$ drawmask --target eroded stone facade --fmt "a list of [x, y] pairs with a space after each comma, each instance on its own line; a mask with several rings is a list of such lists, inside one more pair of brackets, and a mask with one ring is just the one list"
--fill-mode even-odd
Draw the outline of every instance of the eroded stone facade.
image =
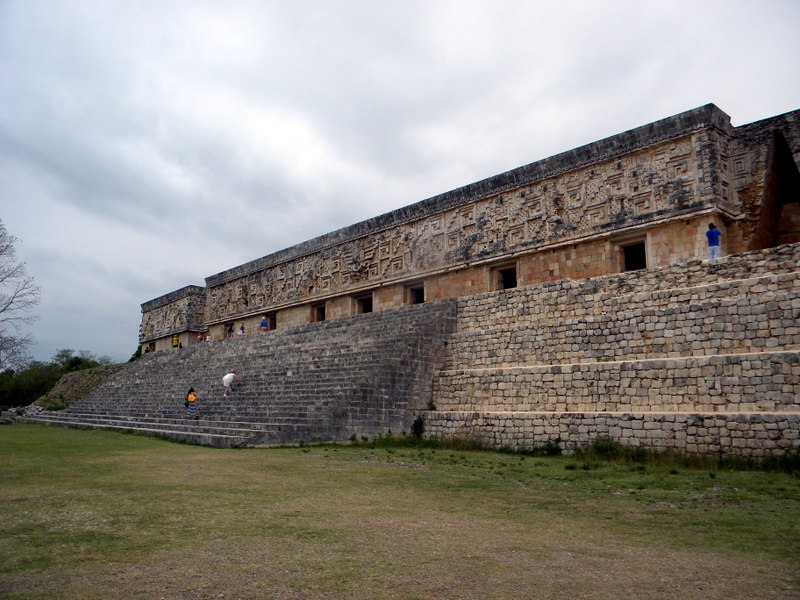
[[143, 319], [139, 339], [147, 342], [144, 350], [148, 352], [189, 345], [196, 342], [196, 335], [204, 335], [205, 328], [205, 307], [206, 289], [198, 286], [188, 286], [142, 305]]
[[198, 328], [213, 338], [225, 337], [231, 324], [253, 333], [265, 314], [280, 328], [440, 298], [467, 296], [497, 289], [567, 278], [581, 279], [633, 268], [626, 261], [644, 261], [644, 266], [659, 266], [705, 257], [705, 227], [711, 219], [722, 229], [726, 254], [775, 245], [779, 224], [789, 224], [780, 241], [797, 241], [800, 237], [792, 224], [793, 188], [800, 152], [799, 111], [739, 128], [732, 127], [728, 116], [711, 104], [481, 181], [320, 237], [207, 278], [202, 319], [196, 317], [197, 304], [168, 295], [144, 305], [140, 342], [164, 347], [184, 322], [187, 341]]

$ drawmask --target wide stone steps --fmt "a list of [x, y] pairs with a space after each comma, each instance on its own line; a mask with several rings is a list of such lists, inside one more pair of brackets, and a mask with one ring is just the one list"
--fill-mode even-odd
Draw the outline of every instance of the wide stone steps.
[[[198, 412], [201, 418], [216, 421], [233, 421], [251, 424], [302, 425], [312, 419], [326, 416], [336, 409], [325, 406], [310, 406], [297, 403], [290, 405], [285, 404], [267, 407], [261, 406], [248, 406], [242, 403], [217, 409], [198, 400]], [[91, 406], [84, 405], [79, 409], [67, 409], [58, 413], [78, 418], [93, 416], [130, 418], [169, 419], [184, 421], [185, 409], [182, 403], [169, 408], [156, 405], [137, 405], [133, 403], [123, 406], [110, 407], [101, 405]]]
[[203, 418], [195, 420], [146, 416], [135, 416], [104, 414], [67, 414], [56, 412], [45, 412], [22, 418], [26, 422], [84, 428], [90, 428], [137, 432], [186, 442], [219, 447], [271, 446], [299, 443], [304, 440], [312, 441], [314, 437], [311, 424], [307, 420], [283, 419], [279, 422], [263, 422], [240, 420], [216, 420]]
[[[97, 389], [58, 414], [36, 415], [31, 421], [75, 426], [130, 430], [216, 446], [273, 445], [342, 441], [357, 437], [371, 437], [410, 429], [412, 418], [409, 408], [429, 404], [431, 373], [439, 366], [442, 346], [453, 325], [455, 300], [447, 300], [263, 333], [258, 333], [148, 355], [129, 365]], [[191, 386], [198, 394], [199, 420], [185, 421], [184, 397]], [[235, 369], [244, 383], [235, 387], [232, 397], [222, 398], [221, 377]]]
[[273, 416], [257, 414], [247, 414], [223, 415], [205, 414], [201, 412], [198, 420], [189, 420], [175, 415], [165, 416], [161, 413], [143, 413], [139, 415], [132, 415], [107, 412], [88, 415], [84, 414], [73, 414], [55, 413], [60, 416], [54, 418], [72, 421], [90, 422], [94, 419], [108, 420], [134, 424], [141, 422], [168, 425], [185, 425], [189, 427], [199, 426], [203, 427], [208, 426], [236, 429], [235, 434], [243, 433], [237, 430], [276, 432], [288, 428], [300, 428], [307, 427], [325, 416], [321, 415], [291, 415]]
[[251, 431], [237, 431], [232, 428], [211, 426], [183, 425], [132, 420], [117, 417], [84, 419], [65, 416], [57, 416], [41, 414], [22, 418], [25, 422], [81, 428], [101, 429], [134, 432], [162, 437], [179, 441], [226, 448], [239, 447], [251, 445], [251, 440], [257, 436]]

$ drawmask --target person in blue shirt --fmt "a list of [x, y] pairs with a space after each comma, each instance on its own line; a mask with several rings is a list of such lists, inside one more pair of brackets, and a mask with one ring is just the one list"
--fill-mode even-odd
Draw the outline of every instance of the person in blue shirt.
[[706, 232], [706, 235], [708, 243], [708, 259], [715, 259], [721, 257], [721, 248], [720, 243], [721, 231], [716, 228], [715, 224], [710, 223]]

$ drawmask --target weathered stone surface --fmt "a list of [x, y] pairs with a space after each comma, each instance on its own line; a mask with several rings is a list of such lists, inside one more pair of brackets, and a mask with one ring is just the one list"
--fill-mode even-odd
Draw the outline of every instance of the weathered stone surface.
[[[741, 127], [731, 127], [729, 117], [713, 105], [707, 105], [466, 186], [319, 237], [206, 278], [206, 288], [190, 286], [144, 304], [140, 341], [151, 343], [156, 351], [168, 348], [173, 335], [187, 346], [199, 330], [220, 340], [232, 321], [252, 332], [263, 315], [269, 313], [279, 329], [318, 320], [317, 307], [322, 306], [328, 319], [360, 313], [359, 297], [368, 294], [373, 310], [382, 310], [413, 301], [412, 287], [423, 289], [426, 300], [471, 295], [505, 287], [502, 271], [512, 266], [516, 283], [527, 284], [566, 278], [586, 278], [627, 269], [626, 249], [636, 246], [647, 266], [665, 266], [705, 257], [705, 226], [710, 219], [718, 222], [727, 254], [800, 240], [800, 231], [791, 230], [790, 192], [798, 171], [793, 156], [800, 156], [800, 125], [797, 111]], [[198, 290], [204, 290], [201, 316]]]
[[[289, 444], [348, 440], [410, 431], [414, 409], [425, 408], [432, 403], [430, 380], [434, 369], [441, 365], [444, 344], [454, 324], [455, 305], [452, 301], [404, 307], [399, 309], [202, 344], [178, 350], [150, 354], [124, 367], [117, 375], [63, 411], [29, 417], [31, 421], [117, 429], [134, 429], [177, 439], [228, 446]], [[190, 386], [198, 392], [199, 422], [185, 422], [183, 400]], [[236, 370], [244, 383], [229, 398], [222, 397], [221, 377], [230, 370]], [[256, 430], [243, 433], [242, 428]]]
[[[730, 452], [755, 458], [800, 447], [800, 199], [800, 110], [736, 128], [716, 106], [707, 105], [481, 181], [345, 228], [206, 278], [205, 287], [190, 286], [143, 304], [140, 341], [154, 352], [60, 415], [39, 415], [26, 418], [116, 428], [133, 427], [216, 445], [264, 444], [330, 441], [408, 431], [415, 416], [425, 416], [427, 436], [475, 437], [490, 446], [526, 447], [560, 439], [567, 451], [604, 434], [630, 445], [701, 453]], [[190, 385], [201, 392], [202, 423], [179, 426], [183, 395]], [[236, 367], [247, 382], [233, 401], [219, 399], [219, 377]], [[724, 258], [707, 262], [705, 231], [710, 220], [723, 230]], [[276, 331], [260, 331], [261, 317]], [[229, 327], [246, 333], [226, 339]], [[194, 345], [196, 335], [215, 342]]]

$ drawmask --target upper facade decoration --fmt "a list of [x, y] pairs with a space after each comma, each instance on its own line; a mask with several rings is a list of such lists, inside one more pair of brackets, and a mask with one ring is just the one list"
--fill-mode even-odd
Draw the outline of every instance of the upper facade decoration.
[[[253, 315], [400, 282], [429, 277], [448, 270], [565, 244], [574, 244], [698, 215], [717, 213], [731, 219], [744, 219], [750, 207], [742, 203], [741, 190], [762, 186], [769, 144], [766, 121], [734, 129], [727, 115], [710, 104], [469, 185], [319, 237], [206, 278], [206, 288], [192, 287], [192, 298], [204, 291], [203, 321], [206, 326], [242, 316]], [[166, 313], [188, 310], [196, 315], [198, 305], [178, 307], [175, 299], [157, 304], [171, 295], [143, 304], [142, 342], [165, 334], [176, 327], [197, 325], [197, 315], [178, 323]], [[774, 118], [793, 125], [787, 135], [793, 147], [798, 140], [796, 112]]]

